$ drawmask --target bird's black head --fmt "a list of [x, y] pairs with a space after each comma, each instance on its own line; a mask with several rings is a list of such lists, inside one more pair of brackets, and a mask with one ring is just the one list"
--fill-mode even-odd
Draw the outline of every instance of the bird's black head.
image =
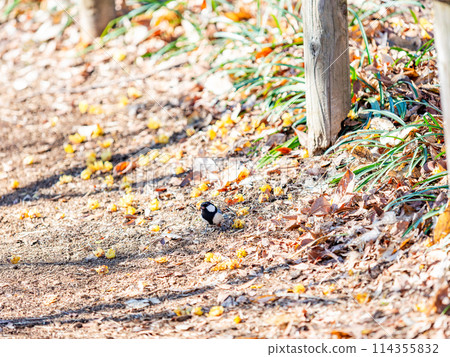
[[216, 208], [215, 207], [212, 203], [208, 202], [203, 202], [200, 207], [202, 211], [204, 211], [208, 209], [208, 207], [212, 206], [212, 207]]

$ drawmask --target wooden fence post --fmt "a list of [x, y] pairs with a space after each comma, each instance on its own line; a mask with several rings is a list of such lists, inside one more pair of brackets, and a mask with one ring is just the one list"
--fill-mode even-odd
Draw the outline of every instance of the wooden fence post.
[[435, 37], [437, 52], [440, 86], [441, 105], [443, 110], [444, 118], [444, 126], [445, 140], [447, 155], [447, 166], [450, 170], [450, 36], [450, 0], [438, 0], [434, 2], [435, 28]]
[[351, 93], [349, 64], [347, 4], [347, 0], [304, 0], [302, 5], [304, 30], [306, 93], [306, 102], [308, 133], [308, 150], [311, 155], [320, 153], [334, 143], [341, 126], [341, 122], [346, 118], [351, 106]]
[[92, 42], [93, 38], [100, 36], [108, 23], [116, 17], [115, 6], [115, 0], [78, 0], [80, 17], [81, 35], [84, 42]]

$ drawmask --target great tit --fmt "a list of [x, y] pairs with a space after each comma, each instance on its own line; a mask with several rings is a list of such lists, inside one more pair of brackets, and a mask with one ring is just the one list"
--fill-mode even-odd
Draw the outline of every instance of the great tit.
[[223, 214], [219, 208], [218, 208], [213, 204], [209, 202], [203, 202], [200, 207], [201, 207], [201, 214], [203, 219], [207, 221], [210, 225], [214, 225], [221, 226], [222, 222], [223, 222], [224, 218]]

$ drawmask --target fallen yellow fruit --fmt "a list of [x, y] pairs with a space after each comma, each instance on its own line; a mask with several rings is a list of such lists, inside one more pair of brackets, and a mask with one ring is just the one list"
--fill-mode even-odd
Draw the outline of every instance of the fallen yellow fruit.
[[80, 177], [84, 180], [86, 180], [90, 179], [91, 175], [92, 175], [92, 171], [88, 168], [86, 169], [81, 172]]
[[105, 150], [101, 153], [101, 157], [100, 155], [102, 161], [110, 161], [112, 157], [112, 152], [109, 150]]
[[191, 198], [196, 198], [200, 196], [201, 196], [202, 192], [202, 191], [197, 188], [193, 188], [190, 195]]
[[92, 210], [97, 209], [100, 205], [98, 200], [93, 199], [89, 199], [88, 202], [88, 208]]
[[283, 195], [283, 189], [280, 187], [275, 187], [274, 191], [274, 195], [277, 196]]
[[211, 141], [215, 139], [217, 135], [215, 131], [213, 129], [209, 129], [207, 133], [209, 138], [210, 141], [211, 139]]
[[10, 188], [13, 189], [17, 189], [19, 186], [19, 182], [16, 180], [11, 180], [10, 183]]
[[10, 259], [11, 264], [18, 264], [21, 259], [21, 257], [17, 255], [13, 255]]
[[165, 134], [160, 134], [155, 140], [156, 143], [163, 144], [167, 144], [169, 140], [169, 136], [168, 136]]
[[110, 248], [110, 250], [109, 248], [105, 254], [105, 257], [108, 259], [112, 259], [116, 257], [116, 254], [114, 249]]
[[19, 219], [22, 220], [29, 217], [29, 211], [26, 209], [22, 210], [19, 214]]
[[98, 267], [94, 270], [100, 275], [104, 275], [108, 273], [109, 271], [109, 270], [108, 266], [104, 265]]
[[247, 253], [245, 249], [243, 248], [239, 249], [236, 253], [237, 257], [239, 258], [243, 258], [247, 256]]
[[149, 230], [152, 232], [159, 232], [160, 230], [160, 226], [158, 225], [154, 225], [150, 226]]
[[155, 211], [160, 209], [160, 203], [158, 199], [156, 198], [154, 199], [150, 202], [149, 207], [151, 211]]
[[235, 219], [233, 225], [231, 226], [235, 229], [242, 229], [244, 226], [244, 221], [239, 219]]
[[60, 176], [58, 183], [60, 185], [69, 183], [73, 181], [73, 176], [69, 175], [64, 175]]
[[105, 254], [104, 250], [102, 248], [98, 248], [92, 253], [98, 258], [103, 257]]
[[129, 87], [127, 90], [127, 94], [129, 98], [137, 99], [138, 98], [142, 96], [142, 92], [137, 89], [134, 87]]
[[73, 144], [79, 144], [85, 141], [86, 139], [86, 137], [79, 134], [80, 133], [76, 133], [72, 135], [69, 135], [69, 141]]
[[240, 209], [236, 212], [237, 217], [238, 216], [243, 216], [249, 214], [249, 207], [244, 207]]
[[234, 197], [235, 200], [236, 198], [237, 202], [243, 202], [244, 200], [244, 196], [241, 194], [236, 194]]
[[33, 208], [29, 210], [28, 214], [30, 218], [37, 218], [41, 217], [41, 215], [37, 208]]
[[258, 199], [259, 202], [261, 203], [269, 201], [269, 195], [265, 193], [261, 193]]
[[220, 254], [211, 253], [210, 251], [210, 253], [206, 253], [204, 259], [205, 262], [218, 263], [222, 260], [222, 258]]
[[166, 257], [161, 257], [153, 259], [156, 263], [160, 263], [161, 264], [166, 263], [168, 262], [168, 258]]
[[195, 315], [199, 316], [203, 315], [203, 311], [201, 307], [194, 307], [192, 310], [192, 314]]
[[224, 308], [221, 306], [212, 306], [208, 314], [208, 317], [217, 317], [221, 316], [224, 312]]
[[181, 166], [179, 166], [175, 168], [175, 174], [177, 175], [181, 174], [185, 172], [184, 168]]
[[132, 206], [128, 206], [127, 208], [126, 206], [125, 213], [127, 215], [134, 215], [136, 212], [136, 208]]
[[152, 130], [155, 130], [160, 128], [161, 126], [161, 124], [159, 120], [154, 118], [149, 118], [147, 123], [147, 127]]
[[303, 284], [298, 284], [294, 286], [292, 290], [293, 290], [293, 292], [297, 294], [303, 293], [307, 290], [306, 289]]
[[75, 150], [74, 149], [72, 145], [70, 144], [65, 144], [64, 147], [64, 151], [69, 154], [74, 153]]
[[80, 101], [78, 105], [79, 110], [81, 114], [85, 114], [87, 112], [89, 105], [86, 100], [85, 102], [84, 100], [82, 101]]
[[32, 165], [34, 163], [34, 159], [33, 156], [29, 155], [30, 156], [26, 156], [23, 161], [23, 164], [26, 165]]

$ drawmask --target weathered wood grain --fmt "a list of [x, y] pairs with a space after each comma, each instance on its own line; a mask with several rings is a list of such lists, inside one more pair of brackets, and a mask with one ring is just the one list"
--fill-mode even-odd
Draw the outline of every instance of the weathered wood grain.
[[[434, 1], [435, 23], [435, 32], [437, 53], [440, 85], [441, 104], [444, 114], [444, 130], [446, 147], [450, 148], [450, 35], [450, 1], [443, 2], [441, 1]], [[450, 155], [447, 154], [447, 162], [449, 168], [450, 166]]]
[[350, 93], [351, 89], [350, 85], [348, 37], [347, 0], [303, 0], [303, 10], [306, 83], [307, 87], [306, 98], [307, 121], [308, 127], [308, 148], [311, 155], [320, 153], [334, 142], [341, 127], [341, 123], [346, 117], [350, 109], [351, 102]]
[[90, 43], [96, 37], [100, 36], [108, 23], [116, 17], [115, 4], [115, 0], [78, 0], [78, 2], [80, 17], [81, 34], [83, 41]]

